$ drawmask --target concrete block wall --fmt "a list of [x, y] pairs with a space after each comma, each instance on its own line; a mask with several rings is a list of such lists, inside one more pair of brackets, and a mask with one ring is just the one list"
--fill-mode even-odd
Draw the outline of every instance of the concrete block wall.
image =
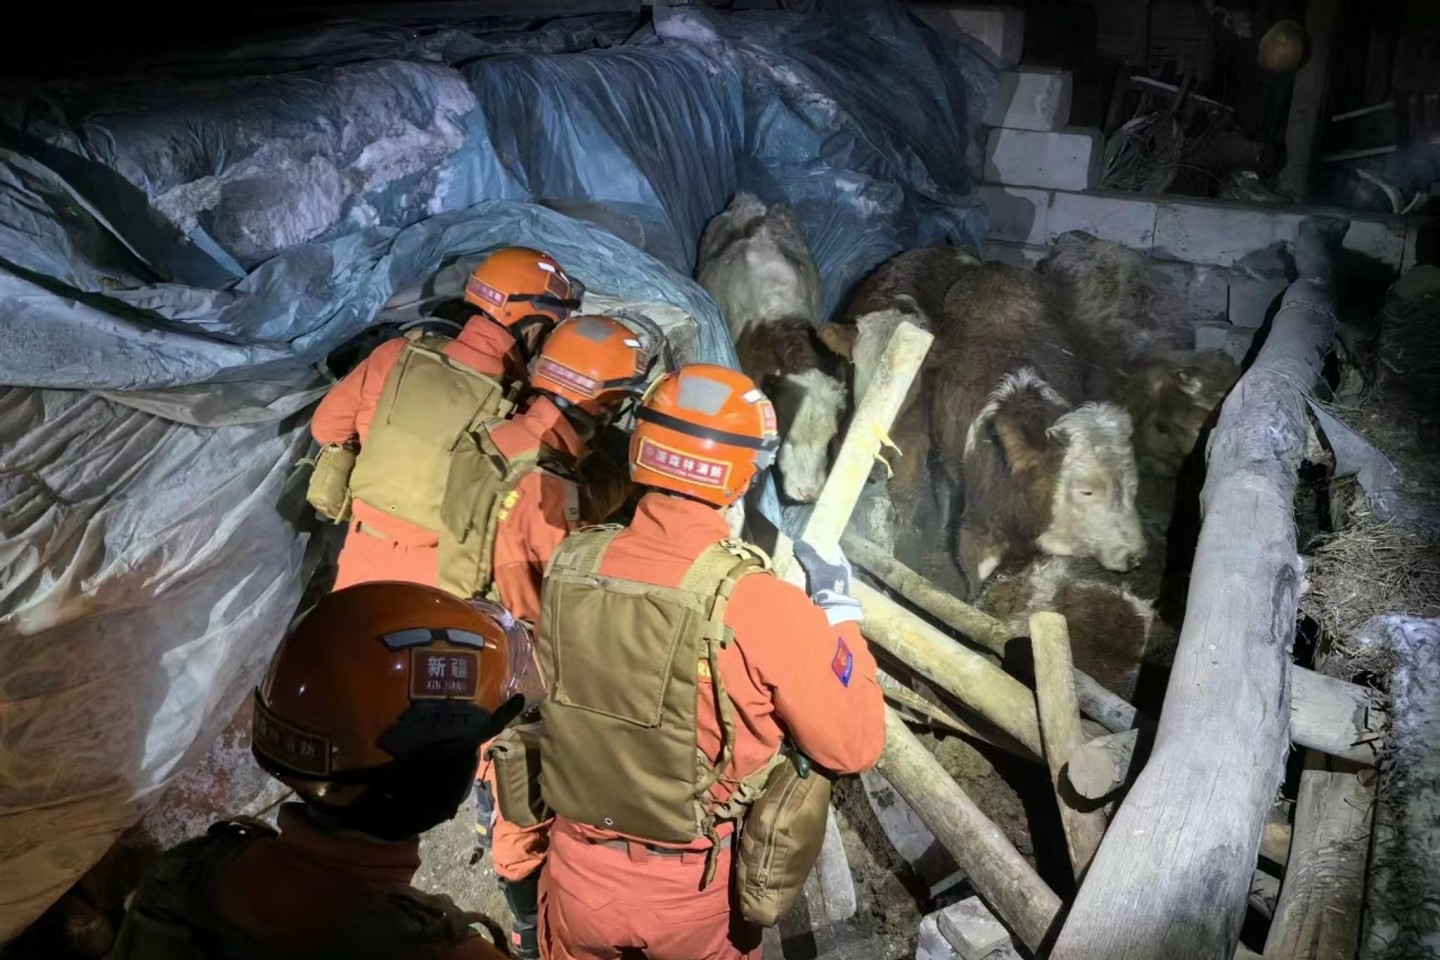
[[1073, 81], [1067, 71], [1023, 65], [1024, 12], [1015, 8], [953, 4], [911, 8], [938, 31], [966, 41], [999, 68], [998, 89], [985, 114], [983, 176], [976, 192], [989, 210], [991, 220], [987, 259], [1033, 267], [1059, 235], [1078, 230], [1169, 260], [1217, 269], [1219, 299], [1235, 331], [1210, 331], [1202, 335], [1211, 347], [1242, 353], [1283, 286], [1272, 250], [1295, 240], [1302, 220], [1313, 213], [1330, 213], [1351, 219], [1343, 246], [1399, 272], [1415, 261], [1413, 232], [1399, 217], [1099, 191], [1105, 141], [1100, 131], [1069, 126]]

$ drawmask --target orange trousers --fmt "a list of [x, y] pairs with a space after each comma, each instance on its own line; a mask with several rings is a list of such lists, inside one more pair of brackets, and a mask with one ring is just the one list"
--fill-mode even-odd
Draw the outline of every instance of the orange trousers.
[[[529, 876], [543, 864], [549, 845], [550, 820], [530, 827], [521, 827], [505, 819], [501, 813], [497, 801], [490, 824], [492, 866], [500, 879], [516, 883]], [[477, 777], [488, 785], [493, 797], [496, 787], [493, 762], [482, 759]], [[491, 742], [481, 746], [480, 754], [483, 758]]]
[[379, 581], [400, 581], [417, 583], [433, 587], [438, 585], [438, 546], [407, 546], [388, 539], [382, 539], [363, 531], [358, 521], [352, 521], [337, 560], [337, 575], [333, 589], [337, 590], [360, 583]]
[[649, 960], [761, 960], [761, 930], [732, 912], [730, 891], [731, 857], [728, 848], [721, 853], [714, 881], [703, 892], [699, 888], [704, 869], [705, 855], [657, 856], [637, 844], [624, 848], [589, 843], [558, 820], [551, 834], [551, 849], [539, 887], [539, 942], [544, 960], [616, 960], [641, 955]]

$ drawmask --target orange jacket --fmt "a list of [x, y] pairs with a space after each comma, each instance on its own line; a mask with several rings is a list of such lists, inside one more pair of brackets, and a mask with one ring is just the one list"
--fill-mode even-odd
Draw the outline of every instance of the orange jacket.
[[[362, 447], [384, 386], [407, 342], [401, 337], [383, 343], [326, 394], [318, 406], [311, 422], [312, 437], [321, 445], [359, 442]], [[498, 378], [513, 378], [522, 374], [512, 335], [488, 318], [476, 315], [442, 351], [448, 356], [486, 375]], [[390, 539], [408, 546], [432, 546], [438, 542], [434, 532], [409, 523], [358, 500], [352, 506], [354, 519], [383, 533]]]
[[[334, 935], [326, 925], [343, 921], [357, 899], [378, 890], [408, 889], [420, 865], [418, 840], [387, 842], [325, 830], [313, 821], [302, 803], [284, 804], [278, 815], [279, 838], [256, 840], [225, 868], [216, 885], [218, 911], [224, 921], [286, 955], [303, 955], [323, 947]], [[413, 955], [434, 960], [503, 960], [504, 955], [477, 936], [440, 953], [421, 947]]]
[[[823, 612], [800, 590], [775, 576], [753, 575], [740, 580], [726, 610], [725, 621], [735, 638], [720, 655], [720, 668], [729, 698], [734, 702], [737, 727], [735, 756], [725, 776], [739, 779], [759, 769], [774, 755], [786, 734], [815, 763], [838, 774], [858, 773], [876, 764], [884, 745], [884, 700], [876, 679], [876, 663], [854, 622], [831, 628]], [[730, 535], [720, 512], [695, 501], [651, 491], [641, 499], [633, 523], [613, 540], [602, 561], [599, 573], [664, 586], [677, 586], [691, 563], [706, 547]], [[719, 753], [721, 734], [709, 681], [700, 679], [698, 747], [713, 759]], [[609, 838], [617, 835], [573, 824], [592, 838]]]
[[[534, 623], [539, 616], [541, 579], [556, 548], [569, 532], [578, 526], [578, 488], [553, 475], [533, 470], [517, 483], [513, 505], [501, 513], [496, 532], [492, 562], [492, 576], [504, 606], [516, 617]], [[538, 395], [525, 411], [492, 428], [489, 435], [501, 453], [510, 459], [543, 446], [579, 459], [585, 452], [585, 444], [549, 396]]]

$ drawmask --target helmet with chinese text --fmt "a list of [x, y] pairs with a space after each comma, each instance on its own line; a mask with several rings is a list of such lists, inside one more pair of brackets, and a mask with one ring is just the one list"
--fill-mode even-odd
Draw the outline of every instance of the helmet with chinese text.
[[717, 506], [727, 506], [745, 494], [757, 476], [773, 462], [779, 443], [775, 411], [770, 401], [744, 373], [718, 365], [692, 363], [654, 381], [636, 413], [636, 425], [630, 440], [630, 470], [633, 483], [672, 491]]
[[464, 799], [475, 774], [480, 744], [497, 734], [524, 707], [518, 684], [528, 638], [522, 625], [496, 604], [463, 600], [438, 589], [410, 583], [376, 582], [356, 585], [327, 595], [303, 615], [283, 641], [255, 695], [252, 750], [260, 766], [344, 826], [389, 840], [413, 836], [451, 817]]

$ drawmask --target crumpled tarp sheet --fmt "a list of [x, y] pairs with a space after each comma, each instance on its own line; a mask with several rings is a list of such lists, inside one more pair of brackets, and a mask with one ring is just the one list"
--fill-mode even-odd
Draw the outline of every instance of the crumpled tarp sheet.
[[630, 301], [670, 303], [696, 319], [700, 359], [734, 362], [716, 305], [690, 278], [701, 228], [740, 188], [795, 205], [819, 264], [829, 308], [872, 266], [903, 247], [984, 236], [984, 213], [968, 199], [965, 145], [991, 77], [973, 55], [913, 24], [891, 3], [838, 3], [839, 12], [811, 17], [657, 8], [654, 19], [603, 17], [557, 21], [524, 36], [337, 25], [322, 37], [268, 38], [198, 68], [178, 64], [162, 76], [0, 91], [0, 373], [0, 531], [0, 903], [0, 943], [23, 928], [94, 862], [176, 772], [203, 752], [257, 676], [298, 602], [315, 553], [297, 460], [308, 452], [307, 410], [327, 385], [316, 364], [372, 322], [389, 299], [442, 268], [505, 243], [548, 249], [595, 291]]

